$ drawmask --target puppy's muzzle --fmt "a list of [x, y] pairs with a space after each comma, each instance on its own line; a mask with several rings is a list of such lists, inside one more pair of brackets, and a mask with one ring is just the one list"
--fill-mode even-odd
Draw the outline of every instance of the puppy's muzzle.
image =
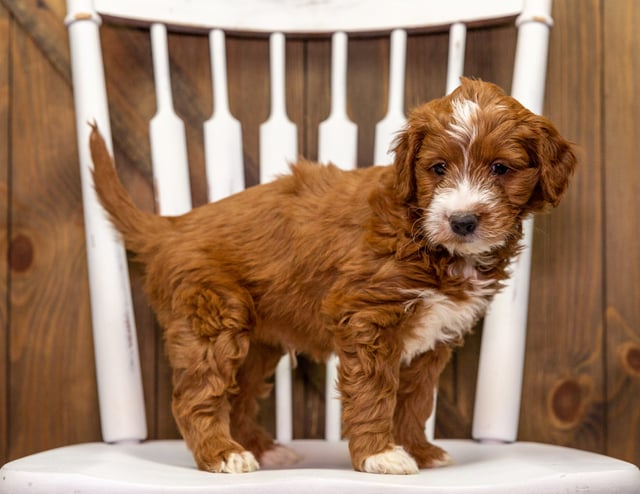
[[450, 226], [453, 232], [458, 235], [464, 237], [473, 234], [477, 228], [479, 221], [478, 216], [472, 213], [463, 212], [461, 213], [455, 213], [450, 216], [449, 219]]

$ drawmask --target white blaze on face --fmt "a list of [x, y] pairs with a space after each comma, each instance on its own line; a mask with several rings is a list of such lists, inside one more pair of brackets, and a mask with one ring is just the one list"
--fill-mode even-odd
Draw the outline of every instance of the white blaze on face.
[[459, 98], [452, 101], [452, 120], [448, 130], [448, 134], [455, 139], [462, 148], [465, 160], [464, 165], [466, 169], [468, 165], [468, 150], [472, 142], [476, 139], [478, 134], [477, 123], [477, 117], [479, 110], [479, 105], [474, 101]]
[[455, 213], [464, 213], [462, 212], [474, 213], [481, 209], [485, 210], [494, 208], [498, 199], [492, 193], [490, 189], [472, 184], [467, 177], [463, 177], [459, 182], [453, 184], [453, 186], [441, 189], [434, 196], [428, 210], [425, 221], [428, 230], [435, 228], [440, 228], [443, 222], [447, 224], [451, 215]]
[[423, 227], [428, 237], [434, 244], [443, 245], [451, 251], [466, 254], [482, 252], [490, 247], [480, 233], [481, 225], [476, 233], [461, 238], [451, 230], [450, 217], [455, 214], [473, 214], [478, 216], [494, 209], [500, 201], [486, 184], [474, 182], [471, 175], [469, 151], [473, 143], [479, 137], [478, 122], [480, 108], [477, 102], [459, 97], [451, 102], [452, 110], [451, 121], [446, 132], [461, 149], [463, 162], [459, 163], [456, 171], [452, 168], [447, 180], [435, 191], [424, 218]]
[[497, 198], [493, 195], [489, 189], [475, 185], [470, 182], [468, 177], [463, 177], [459, 182], [454, 183], [452, 187], [445, 188], [437, 192], [434, 197], [431, 204], [429, 216], [444, 218], [448, 219], [451, 214], [455, 213], [470, 212], [474, 212], [480, 208], [485, 208], [495, 206]]

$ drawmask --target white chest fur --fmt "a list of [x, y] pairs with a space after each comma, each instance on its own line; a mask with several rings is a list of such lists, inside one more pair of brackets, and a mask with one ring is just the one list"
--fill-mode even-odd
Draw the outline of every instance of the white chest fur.
[[472, 280], [472, 287], [467, 294], [467, 298], [461, 300], [450, 297], [434, 289], [425, 289], [412, 292], [416, 297], [409, 302], [410, 305], [420, 304], [418, 310], [420, 314], [412, 334], [405, 342], [402, 357], [402, 362], [407, 365], [414, 357], [434, 348], [437, 343], [454, 341], [470, 331], [475, 323], [485, 312], [489, 303], [489, 297], [495, 293], [494, 288], [488, 288], [490, 281]]

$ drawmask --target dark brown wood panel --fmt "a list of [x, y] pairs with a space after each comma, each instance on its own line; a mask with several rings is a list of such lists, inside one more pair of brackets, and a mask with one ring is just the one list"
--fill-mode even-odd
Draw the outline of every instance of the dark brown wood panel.
[[73, 103], [69, 86], [28, 36], [21, 29], [11, 29], [11, 145], [12, 154], [11, 181], [11, 239], [13, 263], [10, 284], [11, 322], [9, 346], [10, 371], [8, 415], [9, 419], [9, 456], [14, 457], [64, 444], [90, 439], [99, 439], [99, 425], [87, 289], [83, 222], [79, 176], [73, 127]]
[[[305, 41], [305, 74], [304, 127], [302, 131], [304, 156], [312, 160], [318, 160], [318, 125], [329, 116], [331, 96], [331, 40], [326, 38]], [[350, 48], [348, 48], [348, 61], [353, 58]], [[347, 112], [349, 113], [349, 105], [352, 99], [348, 94]]]
[[599, 193], [602, 187], [601, 156], [602, 109], [600, 99], [602, 89], [599, 77], [593, 76], [602, 72], [600, 10], [600, 1], [569, 0], [554, 3], [555, 26], [551, 33], [545, 113], [556, 125], [560, 132], [579, 146], [580, 167], [561, 205], [551, 213], [536, 217], [524, 392], [522, 406], [521, 437], [597, 451], [604, 449], [606, 412], [603, 360], [603, 273], [601, 264], [602, 254], [602, 199]]
[[373, 146], [375, 135], [375, 124], [384, 117], [387, 111], [387, 104], [389, 80], [389, 56], [390, 44], [388, 38], [354, 38], [349, 45], [349, 63], [347, 81], [348, 111], [351, 118], [358, 126], [357, 166], [361, 167], [373, 165]]
[[634, 0], [619, 1], [615, 9], [603, 8], [605, 66], [604, 64], [604, 163], [605, 230], [606, 308], [606, 386], [607, 394], [606, 453], [640, 464], [640, 406], [638, 400], [640, 393], [640, 168], [637, 158], [640, 154], [640, 98], [638, 94], [638, 75], [640, 71], [640, 5]]
[[58, 0], [3, 0], [2, 3], [12, 16], [12, 22], [16, 28], [24, 31], [29, 34], [45, 57], [67, 82], [70, 82], [70, 58], [67, 31], [63, 21], [66, 14], [66, 2]]
[[9, 179], [10, 159], [9, 134], [10, 100], [10, 22], [9, 15], [5, 8], [0, 5], [0, 172], [0, 226], [0, 259], [8, 261], [0, 263], [0, 462], [7, 457], [8, 445], [8, 417], [6, 411], [9, 403], [8, 382], [8, 339], [10, 323], [10, 318], [8, 302], [9, 288], [8, 270], [11, 263], [8, 250], [10, 233], [9, 226], [9, 205], [10, 183]]

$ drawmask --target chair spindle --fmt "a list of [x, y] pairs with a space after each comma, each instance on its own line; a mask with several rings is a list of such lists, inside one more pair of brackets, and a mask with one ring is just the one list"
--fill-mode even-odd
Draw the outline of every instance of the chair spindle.
[[[120, 237], [115, 232], [96, 196], [91, 173], [92, 163], [88, 145], [78, 145], [81, 176], [92, 320], [99, 404], [102, 435], [105, 442], [123, 442], [144, 440], [147, 435], [147, 430], [141, 373], [126, 256]], [[112, 151], [111, 136], [99, 28], [101, 21], [90, 0], [68, 0], [68, 16], [65, 20], [69, 33], [78, 143], [88, 143], [90, 130], [88, 122], [96, 122], [108, 147]]]
[[384, 118], [376, 124], [374, 150], [374, 164], [380, 165], [393, 163], [393, 153], [390, 147], [398, 131], [402, 129], [407, 121], [404, 112], [405, 76], [406, 68], [406, 46], [407, 32], [402, 29], [397, 29], [391, 32], [390, 41], [390, 68], [387, 112]]
[[154, 79], [156, 90], [157, 111], [150, 123], [151, 154], [156, 194], [156, 201], [159, 214], [172, 216], [183, 214], [189, 211], [192, 207], [184, 123], [176, 114], [173, 108], [166, 27], [161, 24], [152, 24], [151, 29], [151, 41], [154, 72]]
[[242, 130], [240, 122], [232, 116], [229, 107], [225, 38], [224, 32], [219, 29], [213, 29], [209, 34], [210, 51], [214, 108], [211, 118], [204, 123], [204, 134], [205, 156], [209, 201], [215, 201], [242, 190], [245, 188], [242, 139]]
[[332, 36], [331, 85], [331, 109], [329, 117], [319, 125], [319, 151], [318, 160], [322, 163], [332, 162], [344, 169], [355, 169], [357, 161], [357, 126], [348, 118], [346, 93], [348, 46], [348, 35], [343, 32], [336, 32]]
[[270, 37], [270, 52], [271, 112], [268, 120], [260, 126], [260, 183], [267, 182], [288, 170], [288, 163], [297, 160], [297, 129], [295, 124], [289, 120], [286, 109], [285, 88], [286, 88], [285, 73], [285, 37], [283, 33], [272, 33]]
[[464, 72], [464, 68], [466, 41], [466, 33], [467, 29], [465, 24], [461, 23], [455, 23], [450, 27], [449, 36], [448, 64], [447, 71], [446, 94], [450, 93], [460, 85], [460, 78]]

